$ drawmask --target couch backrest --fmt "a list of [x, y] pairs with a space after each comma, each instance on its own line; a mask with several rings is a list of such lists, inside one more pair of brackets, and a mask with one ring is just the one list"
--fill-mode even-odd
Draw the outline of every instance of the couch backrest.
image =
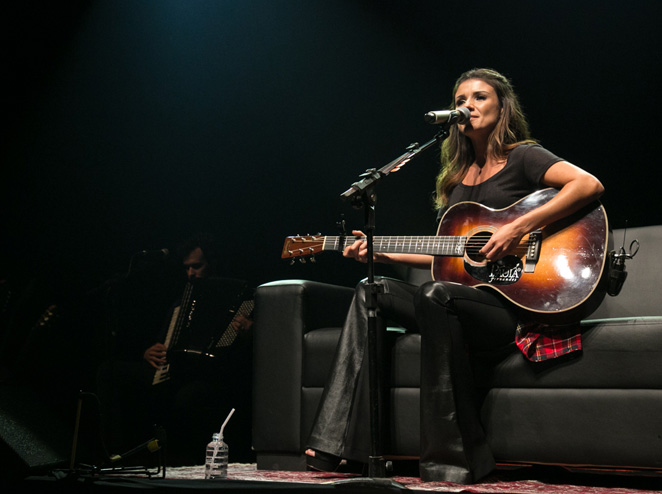
[[[634, 258], [626, 261], [627, 278], [619, 295], [615, 297], [607, 295], [602, 303], [589, 319], [616, 317], [662, 316], [662, 225], [630, 228], [625, 232], [625, 248], [627, 252], [630, 244], [635, 238], [640, 244], [640, 249]], [[614, 249], [618, 250], [623, 244], [623, 230], [613, 230]]]

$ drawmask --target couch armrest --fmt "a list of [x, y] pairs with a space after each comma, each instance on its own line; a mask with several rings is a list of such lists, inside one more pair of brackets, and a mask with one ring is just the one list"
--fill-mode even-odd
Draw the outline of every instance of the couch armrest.
[[292, 453], [301, 451], [303, 441], [301, 429], [301, 399], [303, 356], [303, 336], [308, 331], [324, 327], [342, 326], [355, 290], [350, 288], [303, 280], [284, 280], [264, 284], [258, 287], [255, 294], [254, 327], [253, 416], [253, 446], [256, 452], [277, 452]]

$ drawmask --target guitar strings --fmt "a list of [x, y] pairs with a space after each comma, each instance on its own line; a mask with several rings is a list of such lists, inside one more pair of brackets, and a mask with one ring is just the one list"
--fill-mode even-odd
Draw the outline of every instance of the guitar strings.
[[[396, 240], [400, 237], [376, 237], [373, 240], [380, 245], [386, 242], [397, 250], [399, 245], [409, 244], [409, 246], [424, 245], [441, 247], [445, 244], [452, 245], [456, 243], [458, 238], [463, 238], [467, 239], [464, 243], [464, 250], [468, 252], [477, 252], [486, 244], [490, 237], [482, 237], [478, 234], [470, 237], [464, 236], [434, 236], [412, 237], [401, 237], [407, 240]], [[318, 243], [321, 247], [323, 243], [323, 238], [308, 238], [294, 237], [297, 239], [296, 243]], [[529, 238], [520, 242], [514, 249], [516, 252], [520, 249], [527, 249], [537, 241]], [[365, 240], [367, 237], [345, 237], [345, 241], [342, 247], [348, 247], [350, 241]], [[336, 244], [341, 237], [326, 236], [328, 242]], [[312, 248], [308, 245], [307, 249]]]

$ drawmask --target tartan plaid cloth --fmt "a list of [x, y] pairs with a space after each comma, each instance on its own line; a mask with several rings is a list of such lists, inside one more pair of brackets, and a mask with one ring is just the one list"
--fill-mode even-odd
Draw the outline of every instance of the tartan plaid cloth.
[[526, 358], [534, 362], [539, 362], [559, 357], [568, 353], [582, 349], [582, 343], [579, 323], [560, 326], [555, 326], [539, 323], [526, 323], [520, 322], [517, 327], [516, 333], [515, 342]]

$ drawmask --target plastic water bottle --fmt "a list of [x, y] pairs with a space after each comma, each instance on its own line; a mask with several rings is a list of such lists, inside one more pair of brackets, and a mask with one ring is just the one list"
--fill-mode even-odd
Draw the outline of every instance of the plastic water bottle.
[[227, 478], [228, 460], [228, 455], [229, 449], [227, 444], [223, 441], [223, 437], [218, 433], [214, 433], [212, 440], [207, 446], [206, 450], [205, 479], [223, 479]]

